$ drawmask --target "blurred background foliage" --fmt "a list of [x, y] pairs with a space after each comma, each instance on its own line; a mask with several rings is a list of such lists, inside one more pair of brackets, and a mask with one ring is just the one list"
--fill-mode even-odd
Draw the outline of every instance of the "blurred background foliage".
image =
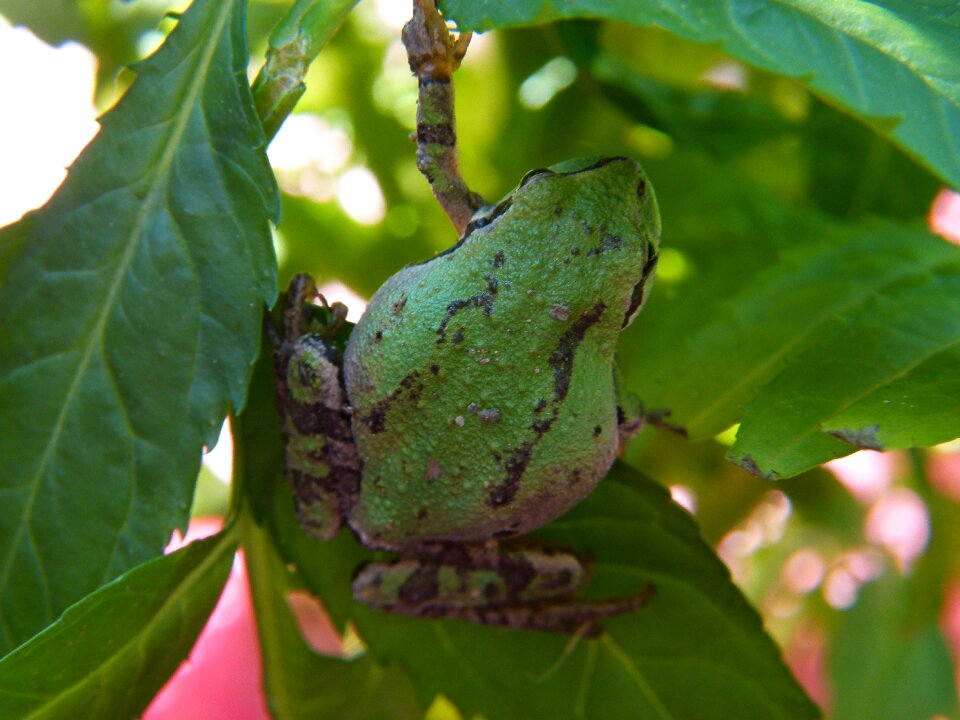
[[[657, 28], [579, 21], [477, 35], [456, 80], [462, 170], [472, 187], [491, 201], [510, 191], [526, 171], [572, 156], [630, 154], [642, 161], [659, 195], [664, 222], [664, 252], [652, 302], [620, 346], [629, 377], [631, 357], [643, 352], [644, 322], [661, 304], [694, 292], [706, 259], [734, 285], [752, 258], [741, 252], [732, 267], [726, 248], [759, 228], [774, 228], [798, 209], [834, 221], [881, 215], [912, 227], [924, 224], [940, 184], [894, 145], [793, 82], [746, 67], [711, 46], [693, 45]], [[665, 484], [694, 511], [707, 541], [718, 547], [814, 699], [833, 705], [836, 718], [927, 718], [956, 712], [956, 694], [948, 634], [960, 648], [960, 583], [956, 558], [960, 529], [960, 446], [885, 455], [861, 453], [829, 470], [820, 468], [775, 485], [753, 476], [724, 459], [732, 433], [696, 444], [668, 431], [650, 428], [628, 448], [628, 461]], [[429, 257], [455, 241], [452, 229], [414, 165], [415, 80], [410, 75], [398, 34], [409, 8], [402, 0], [363, 0], [309, 71], [306, 94], [269, 149], [283, 193], [282, 221], [275, 235], [282, 287], [294, 272], [311, 272], [321, 283], [338, 281], [365, 299], [401, 265]], [[158, 45], [170, 25], [168, 0], [0, 0], [0, 14], [54, 45], [75, 39], [98, 57], [96, 105], [103, 112], [131, 81], [125, 66]], [[250, 0], [251, 78], [261, 64], [268, 32], [289, 5], [279, 0]], [[199, 484], [198, 509], [222, 507], [227, 496], [208, 476]], [[693, 260], [683, 249], [697, 244], [710, 248]]]

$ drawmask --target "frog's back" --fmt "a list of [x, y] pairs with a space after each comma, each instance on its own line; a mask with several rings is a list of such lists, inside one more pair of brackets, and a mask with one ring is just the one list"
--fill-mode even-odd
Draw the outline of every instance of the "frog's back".
[[614, 458], [618, 437], [612, 362], [617, 336], [644, 296], [655, 246], [648, 208], [636, 195], [647, 187], [636, 163], [615, 158], [575, 172], [547, 173], [549, 185], [536, 176], [500, 206], [486, 225], [472, 230], [458, 246], [433, 260], [401, 270], [378, 291], [354, 332], [345, 358], [345, 373], [358, 451], [364, 463], [360, 496], [348, 519], [370, 544], [398, 548], [430, 540], [480, 540], [522, 533], [545, 524], [581, 500], [603, 476]]

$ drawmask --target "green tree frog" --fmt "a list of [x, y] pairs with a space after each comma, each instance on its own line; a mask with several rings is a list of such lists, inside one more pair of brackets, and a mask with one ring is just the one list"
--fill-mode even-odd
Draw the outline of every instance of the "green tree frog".
[[310, 303], [317, 291], [308, 276], [297, 276], [288, 291], [283, 338], [277, 353], [280, 404], [286, 439], [287, 466], [302, 527], [318, 538], [331, 538], [345, 522], [367, 547], [395, 551], [398, 560], [367, 564], [354, 579], [354, 597], [369, 605], [412, 615], [454, 617], [484, 623], [556, 631], [595, 630], [597, 619], [638, 608], [648, 600], [652, 587], [607, 602], [570, 597], [586, 577], [583, 564], [573, 553], [540, 547], [518, 537], [553, 520], [586, 497], [612, 465], [622, 437], [640, 429], [639, 412], [618, 391], [614, 355], [618, 336], [642, 307], [651, 288], [661, 226], [654, 192], [637, 162], [623, 157], [578, 159], [529, 173], [509, 196], [490, 207], [468, 190], [457, 171], [450, 77], [463, 55], [469, 36], [452, 39], [430, 0], [416, 0], [414, 18], [403, 31], [412, 67], [419, 80], [418, 163], [460, 234], [458, 243], [438, 257], [400, 270], [377, 291], [341, 353], [333, 339], [341, 325], [342, 306], [325, 313]]

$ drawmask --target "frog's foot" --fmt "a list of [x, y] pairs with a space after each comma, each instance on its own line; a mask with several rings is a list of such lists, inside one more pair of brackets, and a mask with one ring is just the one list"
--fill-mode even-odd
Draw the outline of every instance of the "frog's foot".
[[283, 316], [283, 328], [284, 338], [291, 343], [301, 336], [310, 333], [320, 334], [326, 340], [334, 339], [345, 323], [348, 309], [343, 303], [337, 302], [329, 304], [326, 299], [319, 291], [314, 280], [309, 274], [301, 273], [293, 276], [286, 292]]
[[402, 37], [411, 70], [418, 79], [419, 91], [416, 138], [417, 142], [417, 165], [428, 181], [437, 199], [450, 219], [459, 235], [463, 233], [475, 211], [484, 206], [484, 200], [478, 195], [470, 191], [460, 173], [457, 151], [452, 76], [465, 55], [472, 33], [461, 33], [455, 39], [450, 33], [433, 0], [413, 0], [413, 17], [403, 28]]
[[375, 608], [412, 616], [456, 618], [482, 624], [566, 633], [599, 634], [599, 619], [634, 611], [648, 603], [654, 591], [651, 584], [631, 596], [606, 600], [573, 599], [570, 595], [587, 580], [587, 572], [576, 555], [537, 547], [510, 549], [483, 546], [450, 544], [434, 546], [415, 558], [404, 557], [392, 562], [376, 562], [363, 566], [353, 584], [354, 598]]

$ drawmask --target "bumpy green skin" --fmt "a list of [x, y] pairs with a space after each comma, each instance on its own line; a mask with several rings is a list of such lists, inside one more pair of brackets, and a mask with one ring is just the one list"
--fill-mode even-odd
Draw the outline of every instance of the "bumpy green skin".
[[343, 362], [347, 394], [353, 410], [352, 429], [363, 470], [359, 493], [346, 512], [347, 521], [368, 546], [402, 550], [437, 541], [470, 542], [517, 535], [542, 526], [582, 500], [609, 469], [618, 446], [618, 418], [613, 355], [620, 332], [643, 304], [653, 279], [660, 228], [656, 199], [638, 163], [625, 158], [575, 160], [529, 174], [519, 188], [495, 208], [477, 214], [457, 246], [428, 262], [403, 269], [383, 284], [352, 334]]

